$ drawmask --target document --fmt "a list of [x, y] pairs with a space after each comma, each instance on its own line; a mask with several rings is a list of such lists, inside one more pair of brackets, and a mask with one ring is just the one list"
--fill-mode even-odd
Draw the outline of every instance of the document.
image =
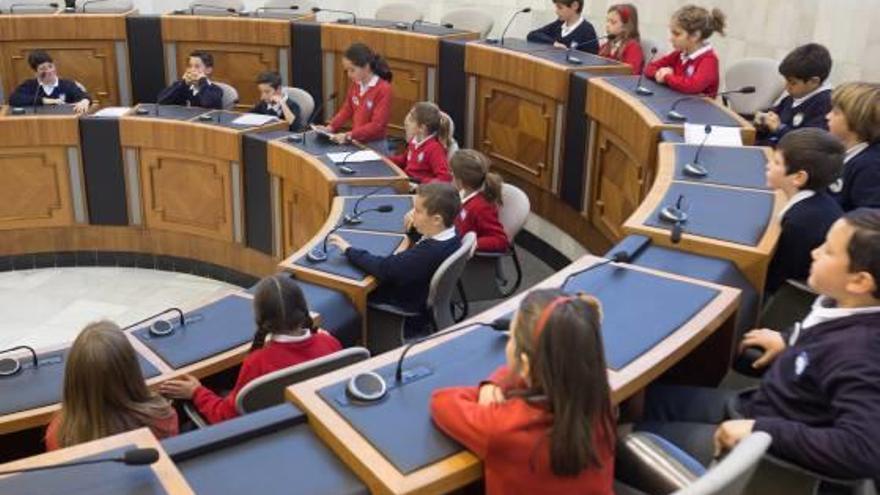
[[741, 129], [736, 127], [718, 126], [711, 126], [711, 132], [706, 140], [706, 125], [685, 123], [684, 126], [684, 137], [687, 144], [699, 145], [705, 140], [705, 145], [728, 146], [743, 146]]
[[230, 122], [234, 125], [251, 126], [260, 126], [279, 120], [274, 116], [250, 113], [246, 113]]
[[327, 153], [327, 157], [334, 163], [350, 163], [367, 162], [381, 160], [381, 156], [372, 150], [361, 150], [363, 151], [349, 152], [345, 152]]
[[131, 109], [131, 107], [106, 107], [94, 113], [93, 116], [100, 117], [120, 117], [128, 113]]

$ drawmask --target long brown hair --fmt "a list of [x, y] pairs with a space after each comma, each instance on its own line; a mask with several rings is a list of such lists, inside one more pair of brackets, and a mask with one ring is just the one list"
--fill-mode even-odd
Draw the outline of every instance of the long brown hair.
[[513, 336], [518, 367], [520, 354], [527, 356], [530, 364], [530, 389], [524, 392], [527, 397], [543, 396], [554, 421], [548, 431], [551, 469], [556, 476], [577, 476], [583, 469], [602, 466], [594, 447], [603, 443], [613, 446], [614, 430], [603, 343], [600, 330], [601, 310], [596, 300], [584, 295], [570, 296], [557, 289], [534, 290], [524, 298], [517, 313]]
[[638, 12], [636, 7], [632, 4], [617, 4], [609, 7], [607, 13], [615, 12], [620, 17], [622, 25], [622, 31], [620, 35], [613, 38], [609, 37], [608, 42], [603, 46], [603, 50], [598, 54], [601, 56], [611, 56], [615, 46], [621, 48], [630, 40], [640, 41], [640, 34], [638, 26]]
[[356, 42], [349, 46], [344, 53], [344, 58], [348, 60], [354, 65], [358, 67], [369, 67], [371, 71], [385, 81], [391, 82], [393, 75], [391, 70], [387, 62], [383, 57], [376, 53], [368, 46], [360, 42]]
[[481, 152], [471, 149], [460, 149], [452, 157], [450, 164], [453, 175], [460, 183], [464, 187], [472, 191], [482, 188], [482, 193], [488, 202], [502, 205], [502, 190], [503, 180], [500, 175], [489, 171], [490, 160]]
[[435, 134], [438, 140], [447, 150], [451, 144], [451, 122], [449, 117], [441, 111], [436, 104], [429, 102], [417, 102], [410, 111], [409, 115], [416, 124], [425, 126], [429, 134]]
[[62, 448], [150, 425], [156, 419], [168, 417], [173, 411], [168, 401], [147, 388], [134, 349], [126, 336], [114, 322], [100, 321], [88, 325], [76, 338], [68, 355], [63, 384], [63, 397], [57, 442]]
[[278, 274], [263, 278], [257, 285], [253, 301], [256, 329], [251, 350], [262, 348], [268, 334], [293, 334], [303, 329], [314, 332], [314, 324], [303, 292], [292, 276], [285, 274]]

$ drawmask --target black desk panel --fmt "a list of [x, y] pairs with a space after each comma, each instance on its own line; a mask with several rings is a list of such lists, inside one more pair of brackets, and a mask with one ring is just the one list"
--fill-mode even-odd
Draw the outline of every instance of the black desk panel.
[[453, 386], [475, 386], [505, 362], [507, 335], [484, 327], [469, 332], [443, 344], [421, 353], [409, 355], [404, 364], [404, 371], [426, 371], [427, 375], [395, 388], [394, 374], [396, 363], [374, 370], [386, 379], [390, 389], [384, 399], [375, 404], [358, 405], [347, 402], [344, 391], [347, 381], [326, 387], [317, 393], [402, 473], [409, 473], [460, 452], [463, 448], [435, 427], [430, 417], [429, 404], [431, 394], [436, 389]]
[[126, 187], [118, 118], [84, 116], [79, 119], [81, 142], [82, 165], [87, 199], [89, 223], [93, 225], [108, 225], [125, 226], [129, 224], [126, 196]]
[[606, 265], [584, 273], [571, 276], [562, 287], [569, 293], [584, 292], [595, 296], [602, 304], [603, 313], [602, 332], [607, 364], [612, 370], [620, 370], [656, 345], [686, 323], [718, 294], [718, 290], [629, 269]]
[[706, 168], [709, 173], [706, 177], [699, 178], [686, 175], [683, 171], [685, 164], [692, 163], [699, 146], [695, 145], [681, 145], [675, 147], [675, 180], [717, 184], [756, 189], [769, 190], [766, 184], [765, 166], [767, 161], [764, 151], [758, 148], [714, 146], [704, 146], [700, 156], [700, 164]]
[[688, 220], [682, 224], [683, 232], [691, 234], [749, 246], [757, 246], [765, 232], [772, 215], [775, 196], [769, 192], [731, 189], [688, 183], [672, 183], [669, 189], [658, 207], [646, 221], [645, 225], [671, 230], [671, 224], [659, 218], [660, 211], [666, 206], [675, 204], [679, 196], [683, 196], [683, 208], [688, 214]]
[[572, 57], [578, 59], [580, 63], [569, 62], [568, 58], [569, 50], [557, 48], [547, 44], [530, 42], [526, 40], [513, 38], [505, 38], [503, 45], [496, 43], [490, 43], [484, 40], [476, 42], [485, 45], [527, 54], [538, 58], [574, 68], [583, 67], [596, 67], [618, 65], [619, 62], [583, 51], [575, 50], [571, 52]]
[[146, 114], [134, 114], [135, 116], [145, 118], [154, 118], [172, 120], [188, 121], [201, 115], [212, 111], [213, 110], [199, 107], [191, 107], [172, 105], [158, 105], [150, 103], [145, 103], [137, 106], [139, 108], [148, 110]]
[[[393, 211], [386, 213], [372, 211], [361, 214], [361, 223], [349, 225], [347, 229], [405, 234], [404, 217], [413, 207], [413, 196], [382, 197], [374, 195], [361, 201], [357, 211], [361, 212], [379, 207], [381, 205], [389, 205], [393, 207]], [[344, 215], [352, 214], [354, 206], [359, 198], [353, 197], [344, 199]]]
[[[304, 256], [296, 261], [296, 265], [340, 276], [357, 281], [363, 280], [367, 274], [349, 263], [347, 257], [337, 248], [327, 243], [328, 260], [320, 263], [316, 263], [309, 260]], [[375, 255], [391, 255], [406, 238], [401, 235], [373, 234], [369, 233], [354, 232], [343, 229], [336, 232], [355, 247], [365, 249]], [[312, 247], [319, 247], [323, 239], [319, 239]]]

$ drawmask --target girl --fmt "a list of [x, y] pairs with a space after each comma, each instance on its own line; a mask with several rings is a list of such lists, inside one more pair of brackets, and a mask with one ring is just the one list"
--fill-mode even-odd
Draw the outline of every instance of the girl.
[[600, 47], [599, 55], [607, 58], [611, 58], [632, 66], [634, 76], [641, 73], [643, 62], [643, 54], [640, 42], [640, 36], [638, 28], [638, 14], [635, 6], [631, 4], [619, 4], [611, 6], [608, 10], [606, 20], [606, 30], [608, 41]]
[[408, 176], [412, 177], [420, 183], [426, 183], [435, 181], [452, 182], [447, 160], [448, 148], [451, 142], [450, 133], [450, 123], [448, 119], [435, 104], [428, 102], [420, 102], [415, 104], [406, 117], [404, 123], [408, 143], [405, 151], [398, 155], [390, 157], [393, 162], [404, 170]]
[[832, 109], [827, 116], [829, 132], [840, 140], [846, 149], [843, 171], [840, 178], [828, 188], [845, 212], [861, 207], [880, 208], [880, 83], [850, 82], [837, 87], [832, 93]]
[[582, 16], [583, 0], [553, 0], [558, 20], [530, 32], [527, 36], [527, 40], [532, 42], [552, 44], [556, 47], [566, 49], [573, 46], [577, 49], [594, 54], [598, 53], [598, 42], [595, 30], [591, 23]]
[[497, 174], [489, 172], [489, 160], [485, 155], [475, 150], [463, 149], [454, 154], [451, 162], [455, 185], [462, 196], [462, 208], [455, 221], [456, 229], [460, 237], [473, 230], [477, 236], [477, 251], [490, 252], [507, 252], [509, 241], [498, 217], [498, 208], [501, 204], [502, 178]]
[[[390, 119], [392, 99], [392, 74], [386, 61], [363, 43], [354, 43], [344, 52], [343, 67], [351, 82], [343, 105], [328, 125], [319, 129], [328, 132], [335, 133], [332, 139], [339, 143], [355, 140], [362, 142], [376, 141], [385, 139], [387, 126]], [[338, 130], [350, 120], [352, 121], [351, 131], [342, 133]]]
[[603, 347], [600, 335], [600, 309], [596, 300], [582, 295], [569, 296], [556, 289], [533, 291], [524, 298], [512, 324], [506, 352], [508, 366], [497, 370], [490, 379], [479, 386], [442, 389], [434, 392], [431, 402], [432, 415], [438, 427], [484, 460], [486, 494], [527, 493], [558, 494], [611, 494], [613, 481], [614, 421], [612, 414]]
[[202, 385], [197, 378], [188, 375], [163, 383], [160, 388], [162, 394], [171, 398], [192, 400], [200, 414], [211, 424], [238, 416], [235, 405], [237, 393], [249, 382], [266, 374], [341, 350], [341, 344], [330, 334], [322, 330], [315, 330], [303, 292], [291, 276], [279, 274], [264, 279], [257, 286], [253, 302], [257, 328], [249, 355], [244, 359], [234, 389], [225, 397], [220, 397]]
[[147, 388], [134, 350], [127, 337], [116, 324], [108, 320], [89, 324], [76, 338], [69, 353], [64, 375], [62, 408], [49, 424], [45, 438], [46, 448], [50, 451], [90, 441], [146, 426], [150, 428], [158, 439], [178, 434], [178, 417], [170, 403]]
[[706, 41], [715, 31], [723, 35], [726, 16], [718, 9], [713, 9], [711, 13], [704, 8], [692, 5], [688, 5], [681, 8], [673, 14], [670, 26], [670, 41], [675, 51], [647, 65], [645, 75], [680, 92], [692, 94], [701, 94], [713, 97], [717, 95], [719, 84], [719, 60], [713, 48]]

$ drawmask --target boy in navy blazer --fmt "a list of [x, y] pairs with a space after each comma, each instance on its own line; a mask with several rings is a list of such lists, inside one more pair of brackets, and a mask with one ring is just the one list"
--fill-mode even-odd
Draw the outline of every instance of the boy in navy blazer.
[[593, 25], [582, 16], [584, 0], [553, 0], [556, 8], [557, 20], [528, 33], [527, 40], [533, 42], [551, 44], [559, 48], [575, 48], [581, 51], [597, 54], [599, 49], [598, 39]]
[[174, 105], [191, 106], [215, 109], [222, 109], [223, 92], [221, 87], [211, 82], [209, 78], [213, 70], [214, 60], [210, 53], [202, 51], [195, 51], [189, 54], [188, 67], [180, 79], [164, 89], [157, 98], [157, 103], [161, 105]]
[[846, 152], [843, 171], [840, 178], [828, 188], [846, 212], [859, 207], [880, 208], [880, 83], [852, 82], [841, 85], [832, 93], [832, 109], [828, 116], [829, 131], [843, 142]]
[[770, 263], [765, 288], [765, 296], [772, 294], [788, 279], [804, 282], [808, 275], [811, 262], [811, 251], [822, 244], [829, 228], [843, 213], [838, 203], [827, 192], [827, 188], [838, 176], [843, 166], [844, 149], [838, 140], [825, 131], [814, 128], [794, 130], [784, 135], [767, 164], [767, 185], [774, 189], [781, 190], [789, 201], [780, 213], [781, 232], [774, 255]]
[[779, 66], [779, 72], [785, 79], [786, 94], [773, 108], [766, 112], [759, 112], [755, 117], [755, 124], [758, 130], [758, 140], [760, 145], [773, 146], [787, 133], [793, 130], [810, 127], [827, 129], [826, 116], [831, 108], [831, 87], [825, 83], [832, 69], [832, 61], [829, 51], [822, 44], [810, 43], [796, 48], [785, 57]]
[[35, 50], [28, 55], [28, 63], [35, 73], [35, 78], [26, 80], [18, 86], [10, 96], [9, 101], [11, 106], [20, 107], [50, 105], [73, 104], [74, 111], [79, 114], [87, 112], [91, 103], [89, 95], [75, 81], [59, 78], [53, 58], [47, 52], [40, 50]]

